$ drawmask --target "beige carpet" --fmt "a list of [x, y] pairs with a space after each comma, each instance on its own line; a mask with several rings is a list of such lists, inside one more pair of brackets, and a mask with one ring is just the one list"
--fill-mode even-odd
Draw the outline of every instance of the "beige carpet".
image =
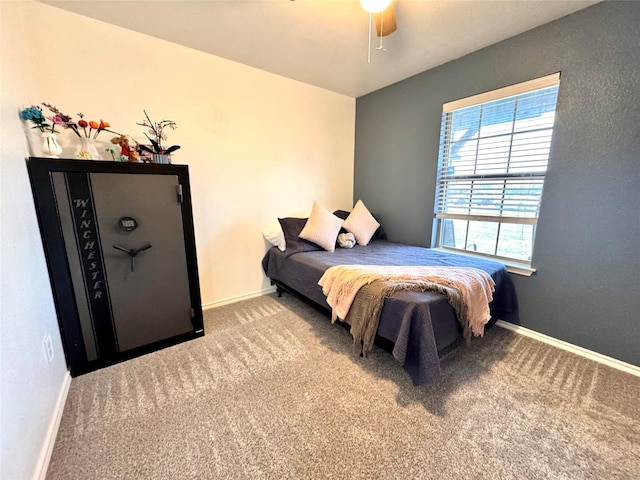
[[491, 329], [484, 338], [452, 351], [445, 360], [443, 376], [432, 384], [416, 388], [391, 355], [377, 347], [367, 359], [354, 356], [348, 332], [308, 305], [288, 295], [279, 300], [274, 294], [206, 311], [205, 337], [73, 379], [47, 477], [51, 479], [537, 479], [636, 479], [640, 470], [640, 379], [498, 328]]

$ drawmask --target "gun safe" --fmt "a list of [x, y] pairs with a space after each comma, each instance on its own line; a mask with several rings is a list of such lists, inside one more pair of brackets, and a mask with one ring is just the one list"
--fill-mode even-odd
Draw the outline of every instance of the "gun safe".
[[99, 161], [29, 158], [27, 164], [67, 363], [73, 376], [84, 373], [171, 345], [204, 335], [192, 214], [188, 169], [187, 165], [143, 164]]

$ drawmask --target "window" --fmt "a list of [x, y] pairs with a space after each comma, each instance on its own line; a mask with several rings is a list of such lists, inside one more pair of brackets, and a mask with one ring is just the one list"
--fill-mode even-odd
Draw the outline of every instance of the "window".
[[435, 210], [437, 247], [453, 249], [515, 262], [530, 267], [540, 204], [551, 145], [560, 73], [448, 103], [443, 106]]

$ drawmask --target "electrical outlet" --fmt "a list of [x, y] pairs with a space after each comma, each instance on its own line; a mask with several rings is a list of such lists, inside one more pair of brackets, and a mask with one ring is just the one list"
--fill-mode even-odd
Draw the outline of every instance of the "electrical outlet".
[[43, 340], [43, 345], [45, 353], [45, 358], [47, 363], [51, 363], [53, 360], [54, 356], [54, 352], [51, 337], [48, 335], [46, 335]]

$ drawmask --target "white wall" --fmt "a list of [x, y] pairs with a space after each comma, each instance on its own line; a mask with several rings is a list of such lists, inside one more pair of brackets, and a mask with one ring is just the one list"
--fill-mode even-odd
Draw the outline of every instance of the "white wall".
[[[33, 96], [39, 99], [39, 91], [28, 46], [30, 33], [20, 8], [0, 1], [1, 26], [0, 111], [0, 217], [1, 221], [0, 234], [0, 448], [0, 479], [28, 479], [34, 475], [46, 439], [66, 370], [48, 276], [25, 165], [25, 137], [17, 115], [19, 104]], [[46, 334], [54, 341], [54, 358], [52, 363], [46, 363], [42, 341]]]
[[[262, 291], [269, 287], [259, 264], [266, 247], [260, 231], [279, 216], [310, 209], [314, 198], [328, 209], [350, 208], [353, 195], [354, 99], [34, 2], [0, 2], [2, 33], [1, 88], [2, 139], [0, 158], [2, 169], [2, 214], [1, 245], [2, 259], [1, 324], [2, 478], [26, 478], [31, 477], [65, 372], [50, 289], [24, 159], [28, 152], [17, 113], [20, 106], [47, 101], [73, 117], [81, 111], [87, 119], [106, 119], [115, 130], [144, 141], [143, 128], [135, 124], [143, 119], [143, 108], [155, 119], [168, 118], [177, 122], [178, 130], [169, 132], [169, 143], [182, 145], [172, 161], [190, 166], [201, 291], [205, 306]], [[41, 340], [47, 333], [55, 339], [56, 357], [52, 365], [45, 364]], [[69, 130], [60, 135], [65, 157], [73, 155], [76, 140]], [[106, 148], [111, 135], [103, 131], [100, 138]]]

